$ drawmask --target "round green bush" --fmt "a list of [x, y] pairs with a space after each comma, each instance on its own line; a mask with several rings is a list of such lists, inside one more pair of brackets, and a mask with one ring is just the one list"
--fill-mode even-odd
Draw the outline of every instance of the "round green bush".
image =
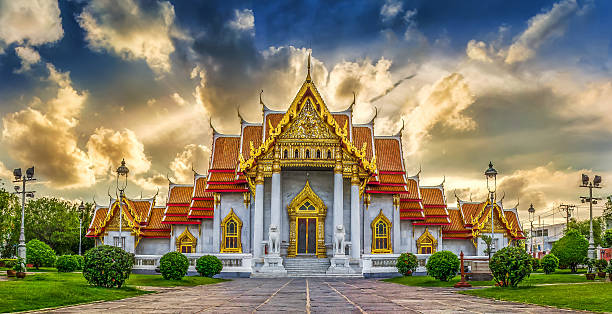
[[489, 267], [495, 280], [500, 283], [501, 286], [506, 287], [516, 287], [525, 277], [529, 276], [532, 270], [532, 258], [523, 248], [517, 247], [505, 247], [494, 254], [489, 263]]
[[72, 255], [72, 257], [75, 261], [77, 265], [76, 271], [77, 270], [83, 270], [84, 260], [83, 256], [79, 255]]
[[208, 277], [212, 278], [215, 275], [219, 274], [223, 267], [222, 263], [216, 256], [210, 255], [205, 255], [201, 257], [196, 261], [196, 269], [198, 273], [202, 276]]
[[605, 272], [607, 267], [608, 267], [608, 262], [604, 259], [599, 259], [595, 261], [595, 265], [594, 265], [598, 272]]
[[415, 271], [418, 265], [418, 261], [416, 255], [415, 255], [411, 253], [402, 253], [398, 258], [396, 263], [396, 267], [398, 270], [398, 272], [405, 276], [412, 276], [412, 275]]
[[55, 266], [57, 268], [58, 272], [72, 272], [78, 269], [78, 263], [75, 257], [71, 255], [63, 255], [58, 257], [56, 261]]
[[578, 264], [582, 263], [587, 256], [588, 246], [589, 244], [587, 239], [578, 231], [574, 229], [569, 229], [563, 237], [554, 243], [551, 252], [560, 260], [560, 267], [570, 268], [573, 273], [576, 273]]
[[189, 265], [189, 261], [186, 256], [179, 252], [169, 252], [164, 255], [160, 260], [160, 271], [164, 279], [169, 280], [181, 280], [187, 273]]
[[460, 268], [460, 261], [458, 257], [453, 253], [449, 251], [440, 251], [431, 255], [428, 260], [426, 266], [427, 271], [428, 275], [442, 281], [449, 281], [456, 275]]
[[125, 251], [121, 248], [107, 245], [103, 245], [91, 249], [86, 252], [84, 256], [83, 275], [89, 284], [97, 286], [106, 287], [110, 288], [115, 286], [120, 288], [129, 277], [134, 263], [134, 255]]
[[32, 264], [37, 270], [40, 267], [52, 267], [55, 263], [56, 256], [54, 250], [45, 243], [36, 239], [34, 239], [29, 241], [26, 245], [26, 259], [28, 264]]
[[531, 263], [532, 261], [532, 270], [535, 271], [541, 268], [541, 260], [537, 258], [532, 258]]
[[542, 258], [541, 263], [543, 270], [546, 274], [550, 274], [554, 272], [558, 268], [559, 264], [559, 260], [554, 254], [550, 253], [551, 254], [546, 255]]

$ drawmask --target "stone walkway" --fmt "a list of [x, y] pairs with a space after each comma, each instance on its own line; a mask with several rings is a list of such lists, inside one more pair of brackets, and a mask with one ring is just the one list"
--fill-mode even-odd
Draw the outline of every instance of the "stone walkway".
[[444, 313], [461, 312], [484, 313], [554, 313], [570, 311], [517, 303], [497, 301], [452, 293], [453, 289], [411, 287], [369, 279], [285, 278], [280, 279], [239, 279], [212, 285], [176, 288], [153, 294], [115, 301], [103, 302], [62, 308], [52, 311], [64, 313], [101, 312], [112, 313], [172, 313], [179, 312], [192, 313], [201, 312], [224, 313], [265, 312], [320, 313]]

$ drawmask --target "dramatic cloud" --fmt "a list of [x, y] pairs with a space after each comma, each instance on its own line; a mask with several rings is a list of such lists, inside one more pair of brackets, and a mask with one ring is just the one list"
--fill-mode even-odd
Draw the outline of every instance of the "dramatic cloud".
[[170, 169], [173, 173], [177, 181], [181, 183], [190, 183], [193, 179], [193, 170], [199, 173], [204, 173], [207, 169], [211, 151], [208, 147], [202, 145], [188, 144], [182, 152], [178, 153], [170, 165]]
[[96, 129], [89, 139], [86, 146], [88, 155], [92, 163], [94, 172], [100, 176], [112, 175], [116, 170], [118, 162], [124, 158], [130, 170], [130, 175], [137, 175], [147, 172], [151, 166], [151, 162], [144, 153], [144, 146], [137, 138], [134, 132], [128, 129], [121, 131], [115, 131], [101, 127]]
[[245, 9], [241, 10], [235, 10], [235, 15], [234, 19], [229, 22], [229, 26], [233, 29], [240, 31], [245, 31], [249, 32], [254, 36], [255, 21], [253, 11], [249, 9]]
[[492, 62], [493, 60], [489, 56], [489, 52], [486, 43], [482, 42], [483, 41], [470, 40], [467, 45], [466, 50], [466, 55], [471, 59], [486, 62]]
[[25, 71], [30, 70], [31, 66], [32, 65], [40, 62], [40, 56], [38, 52], [30, 47], [15, 47], [15, 51], [17, 55], [21, 60], [21, 68], [16, 72], [21, 72]]
[[24, 43], [35, 46], [60, 40], [63, 36], [63, 30], [61, 24], [60, 12], [57, 1], [48, 0], [15, 1], [9, 0], [0, 0], [0, 54], [4, 47], [13, 43], [22, 44]]
[[134, 0], [118, 0], [114, 1], [97, 1], [89, 3], [78, 17], [79, 24], [86, 32], [86, 39], [92, 49], [99, 51], [108, 51], [116, 54], [127, 60], [143, 59], [153, 71], [159, 75], [171, 70], [170, 54], [174, 52], [175, 48], [172, 37], [185, 38], [174, 26], [175, 13], [172, 5], [165, 1], [155, 1], [146, 6], [140, 4]]
[[96, 182], [86, 154], [77, 145], [77, 138], [73, 131], [77, 121], [76, 119], [82, 108], [87, 96], [87, 92], [79, 92], [74, 89], [68, 73], [59, 72], [49, 63], [47, 67], [50, 73], [49, 81], [57, 85], [57, 94], [45, 103], [36, 97], [25, 110], [6, 115], [3, 119], [2, 141], [11, 156], [21, 164], [27, 165], [34, 164], [40, 176], [51, 180], [56, 187], [71, 187], [88, 186]]
[[511, 64], [524, 61], [531, 58], [535, 55], [535, 51], [545, 42], [561, 36], [564, 32], [570, 17], [574, 15], [578, 10], [578, 6], [575, 0], [565, 0], [554, 4], [551, 10], [547, 12], [539, 14], [530, 19], [528, 23], [528, 27], [514, 42], [509, 48], [505, 60], [506, 63]]
[[387, 21], [391, 20], [397, 16], [397, 15], [403, 11], [403, 4], [401, 1], [393, 0], [386, 0], [384, 4], [381, 8], [380, 13], [381, 16], [383, 21]]

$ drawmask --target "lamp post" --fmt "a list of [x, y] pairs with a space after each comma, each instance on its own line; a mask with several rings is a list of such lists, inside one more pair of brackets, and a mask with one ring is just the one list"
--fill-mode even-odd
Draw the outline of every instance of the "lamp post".
[[120, 210], [119, 217], [120, 218], [119, 225], [119, 244], [123, 250], [125, 249], [122, 235], [122, 210], [123, 204], [124, 192], [127, 186], [127, 177], [129, 170], [126, 165], [123, 158], [121, 164], [117, 169], [117, 178], [116, 176], [117, 184], [117, 188], [119, 191], [119, 206]]
[[79, 255], [83, 255], [81, 254], [82, 238], [82, 225], [83, 213], [85, 209], [83, 202], [82, 201], [80, 205], [78, 208], [80, 213], [79, 220]]
[[494, 226], [494, 207], [495, 201], [496, 181], [496, 177], [498, 173], [493, 167], [491, 160], [488, 169], [483, 173], [486, 177], [487, 181], [487, 187], [489, 194], [490, 203], [491, 209], [491, 245], [490, 254], [492, 254], [495, 249]]
[[532, 203], [530, 206], [528, 210], [529, 214], [529, 220], [531, 225], [530, 236], [531, 244], [530, 248], [530, 252], [532, 255], [532, 256], [534, 255], [533, 248], [533, 223], [535, 210]]
[[589, 204], [590, 221], [589, 232], [589, 247], [588, 256], [592, 259], [596, 259], [596, 250], [594, 242], [593, 229], [593, 204], [597, 204], [597, 201], [602, 199], [600, 198], [593, 198], [593, 188], [601, 188], [601, 184], [602, 180], [601, 176], [595, 175], [591, 183], [587, 174], [582, 174], [582, 183], [579, 187], [585, 187], [589, 189], [589, 197], [580, 196], [582, 203], [588, 202]]
[[21, 188], [19, 185], [15, 185], [15, 194], [22, 194], [22, 200], [21, 205], [22, 209], [21, 218], [21, 224], [19, 242], [17, 256], [23, 259], [27, 258], [26, 257], [25, 232], [24, 224], [25, 206], [25, 200], [26, 196], [30, 198], [34, 197], [34, 191], [26, 191], [26, 182], [35, 181], [34, 174], [34, 167], [26, 169], [26, 176], [23, 176], [21, 168], [14, 169], [13, 173], [15, 180], [12, 182], [17, 183], [22, 183]]

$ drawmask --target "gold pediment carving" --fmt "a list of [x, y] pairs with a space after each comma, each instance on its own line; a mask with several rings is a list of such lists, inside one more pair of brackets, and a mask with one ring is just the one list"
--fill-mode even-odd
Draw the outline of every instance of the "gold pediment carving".
[[287, 126], [286, 130], [279, 135], [279, 139], [313, 139], [317, 140], [330, 139], [338, 139], [338, 136], [335, 135], [330, 127], [321, 119], [309, 99], [307, 100], [302, 108], [299, 112], [294, 120]]

